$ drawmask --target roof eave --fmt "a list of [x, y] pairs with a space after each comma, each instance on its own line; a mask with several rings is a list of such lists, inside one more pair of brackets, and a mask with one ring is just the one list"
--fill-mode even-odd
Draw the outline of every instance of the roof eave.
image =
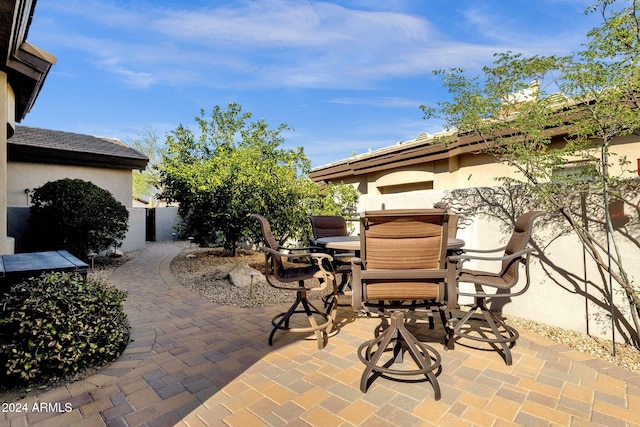
[[[461, 134], [456, 136], [446, 135], [447, 141], [438, 141], [438, 137], [416, 144], [414, 143], [389, 147], [370, 153], [313, 169], [309, 175], [310, 179], [315, 182], [324, 182], [344, 180], [369, 173], [385, 171], [401, 167], [405, 167], [427, 162], [443, 160], [463, 154], [481, 151], [491, 141], [485, 141], [473, 134]], [[563, 125], [547, 129], [547, 134], [551, 137], [555, 137], [568, 134], [568, 125]]]
[[26, 42], [26, 38], [35, 6], [35, 0], [16, 0], [14, 7], [14, 16], [9, 43], [7, 50], [7, 56], [3, 67], [7, 74], [9, 83], [13, 89], [15, 96], [15, 118], [19, 123], [32, 108], [51, 67], [57, 61], [54, 56]]
[[14, 162], [53, 164], [94, 167], [114, 169], [144, 170], [148, 163], [148, 158], [137, 158], [117, 156], [102, 154], [98, 156], [94, 153], [88, 152], [82, 152], [54, 149], [15, 144], [7, 144], [8, 160]]

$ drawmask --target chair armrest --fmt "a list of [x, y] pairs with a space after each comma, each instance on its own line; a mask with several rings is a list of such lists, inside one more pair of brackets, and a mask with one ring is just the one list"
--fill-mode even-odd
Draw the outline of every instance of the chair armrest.
[[527, 248], [523, 250], [516, 252], [512, 254], [498, 257], [470, 255], [469, 254], [453, 255], [446, 258], [449, 263], [456, 263], [460, 261], [474, 260], [491, 261], [502, 261], [514, 259], [525, 255], [531, 252], [533, 252], [534, 248]]
[[362, 289], [361, 275], [363, 264], [362, 259], [358, 257], [354, 257], [351, 259], [352, 271], [352, 280], [351, 284], [352, 292], [352, 306], [353, 310], [357, 312], [363, 308]]
[[308, 257], [320, 260], [321, 259], [326, 259], [332, 262], [333, 258], [331, 255], [324, 253], [309, 253], [311, 252], [293, 254], [275, 250], [265, 246], [260, 249], [263, 251], [275, 255], [290, 258]]
[[503, 252], [506, 248], [506, 246], [502, 246], [502, 247], [490, 249], [470, 249], [464, 248], [465, 253], [466, 252], [477, 253], [486, 253]]
[[361, 270], [361, 279], [376, 279], [391, 280], [396, 279], [413, 280], [436, 279], [445, 279], [447, 276], [447, 269], [422, 269], [400, 270], [385, 270], [382, 269], [378, 270]]
[[533, 252], [534, 248], [527, 248], [510, 255], [495, 257], [470, 255], [466, 254], [447, 256], [448, 267], [447, 282], [447, 310], [453, 310], [457, 308], [459, 291], [458, 293], [458, 277], [459, 267], [462, 262], [470, 260], [494, 261], [502, 261], [520, 258], [529, 253]]
[[312, 250], [319, 249], [319, 247], [315, 246], [295, 247], [285, 247], [281, 246], [281, 250], [290, 251], [290, 252], [295, 251], [304, 251], [307, 253], [308, 253]]

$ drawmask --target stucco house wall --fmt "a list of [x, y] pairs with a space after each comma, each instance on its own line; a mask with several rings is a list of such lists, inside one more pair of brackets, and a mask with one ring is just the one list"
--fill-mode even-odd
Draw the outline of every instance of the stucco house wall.
[[129, 210], [129, 229], [120, 249], [125, 252], [144, 248], [145, 243], [146, 217], [145, 208], [133, 208], [132, 185], [132, 169], [145, 169], [148, 159], [143, 154], [116, 139], [45, 129], [20, 126], [16, 126], [16, 132], [8, 142], [7, 185], [8, 221], [9, 227], [8, 232], [14, 239], [15, 250], [19, 252], [31, 250], [27, 237], [30, 200], [30, 192], [48, 182], [66, 178], [86, 180], [108, 191]]
[[132, 174], [131, 170], [88, 167], [79, 166], [31, 163], [10, 161], [7, 165], [8, 174], [7, 187], [7, 201], [9, 206], [29, 206], [29, 195], [25, 190], [32, 191], [48, 182], [66, 178], [79, 179], [91, 182], [100, 187], [109, 190], [117, 200], [128, 208], [132, 207]]
[[48, 53], [30, 44], [26, 41], [37, 0], [3, 0], [0, 4], [0, 59], [0, 254], [12, 253], [14, 248], [13, 239], [9, 238], [7, 230], [7, 141], [13, 135], [16, 122], [20, 122], [27, 114], [33, 106], [52, 65], [56, 62], [56, 58]]
[[[428, 190], [446, 190], [458, 188], [489, 187], [497, 184], [496, 177], [518, 177], [518, 173], [504, 164], [498, 163], [492, 155], [480, 152], [482, 146], [476, 141], [458, 141], [448, 144], [438, 143], [434, 140], [438, 135], [421, 135], [413, 140], [400, 143], [364, 154], [358, 155], [329, 164], [316, 167], [310, 172], [310, 178], [316, 182], [343, 182], [354, 186], [363, 195], [394, 194]], [[631, 177], [638, 175], [636, 159], [640, 157], [640, 135], [630, 135], [625, 137], [617, 138], [611, 143], [610, 174]], [[551, 146], [563, 144], [565, 134], [559, 133]], [[630, 162], [627, 166], [619, 164], [618, 160], [624, 157]]]

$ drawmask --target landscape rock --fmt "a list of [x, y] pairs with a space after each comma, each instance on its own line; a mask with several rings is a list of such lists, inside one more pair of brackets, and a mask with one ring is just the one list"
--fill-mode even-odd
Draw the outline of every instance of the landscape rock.
[[252, 268], [245, 262], [238, 262], [235, 266], [228, 274], [229, 281], [236, 287], [249, 287], [253, 279], [253, 284], [255, 284], [264, 277], [260, 272]]

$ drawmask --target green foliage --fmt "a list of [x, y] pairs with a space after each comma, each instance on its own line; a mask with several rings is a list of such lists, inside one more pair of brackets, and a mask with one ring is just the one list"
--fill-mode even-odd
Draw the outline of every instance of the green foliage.
[[116, 200], [111, 193], [89, 182], [78, 179], [64, 179], [47, 183], [34, 191], [30, 211], [30, 232], [39, 249], [48, 250], [65, 249], [82, 259], [87, 259], [87, 254], [92, 251], [100, 252], [112, 246], [119, 246], [128, 228], [128, 212], [125, 206]]
[[[618, 166], [612, 173], [612, 160], [617, 158], [610, 150], [613, 139], [640, 133], [640, 25], [639, 3], [635, 2], [617, 2], [613, 0], [600, 0], [592, 8], [603, 12], [604, 24], [588, 33], [589, 42], [583, 51], [567, 57], [543, 56], [526, 57], [511, 52], [496, 54], [493, 65], [484, 67], [482, 76], [468, 76], [461, 68], [438, 72], [451, 95], [451, 101], [439, 103], [437, 107], [423, 106], [426, 118], [441, 117], [450, 129], [456, 129], [459, 134], [472, 135], [480, 141], [482, 149], [517, 172], [499, 180], [506, 184], [514, 184], [541, 208], [564, 219], [573, 233], [579, 237], [589, 255], [596, 261], [603, 279], [610, 275], [623, 290], [634, 324], [623, 328], [628, 341], [640, 347], [640, 294], [626, 272], [616, 240], [627, 233], [611, 235], [613, 266], [609, 265], [608, 234], [602, 230], [613, 230], [608, 210], [609, 200], [619, 200], [636, 210], [640, 191], [624, 157], [617, 156]], [[598, 292], [608, 295], [604, 279]], [[628, 5], [613, 10], [611, 6], [617, 3]], [[584, 227], [586, 214], [592, 228]], [[556, 135], [560, 133], [569, 135], [561, 140]], [[482, 194], [477, 200], [487, 202]], [[627, 239], [630, 244], [638, 243], [633, 239]], [[592, 227], [599, 222], [602, 227]]]
[[129, 333], [128, 322], [122, 307], [126, 293], [101, 282], [65, 273], [50, 273], [15, 284], [0, 302], [0, 323], [2, 334], [0, 345], [0, 362], [4, 368], [0, 376], [5, 384], [28, 384], [34, 381], [45, 384], [49, 379], [70, 377], [90, 367], [99, 367], [119, 356], [128, 342]]
[[182, 235], [195, 237], [201, 244], [214, 243], [221, 240], [227, 250], [235, 251], [238, 242], [255, 234], [256, 223], [247, 216], [251, 213], [259, 213], [268, 217], [276, 235], [285, 237], [298, 237], [306, 228], [308, 215], [321, 204], [320, 188], [306, 177], [311, 166], [301, 147], [286, 150], [280, 146], [285, 142], [282, 133], [290, 128], [284, 124], [272, 130], [263, 119], [250, 123], [251, 114], [242, 110], [240, 105], [231, 102], [226, 111], [218, 106], [214, 107], [210, 119], [205, 119], [203, 110], [196, 119], [199, 125], [199, 136], [181, 126], [167, 136], [166, 150], [160, 170], [165, 189], [163, 195], [169, 201], [179, 202], [179, 213], [183, 220]]
[[141, 171], [133, 171], [133, 197], [140, 200], [146, 200], [153, 197], [162, 190], [161, 179], [158, 168], [160, 162], [164, 151], [164, 147], [160, 145], [158, 136], [154, 130], [150, 129], [146, 129], [139, 139], [133, 141], [132, 146], [137, 150], [146, 155], [149, 161], [145, 170]]
[[356, 214], [357, 210], [357, 204], [359, 197], [359, 193], [353, 186], [342, 183], [337, 184], [329, 183], [322, 189], [312, 201], [311, 214], [324, 215], [339, 215], [347, 218]]

